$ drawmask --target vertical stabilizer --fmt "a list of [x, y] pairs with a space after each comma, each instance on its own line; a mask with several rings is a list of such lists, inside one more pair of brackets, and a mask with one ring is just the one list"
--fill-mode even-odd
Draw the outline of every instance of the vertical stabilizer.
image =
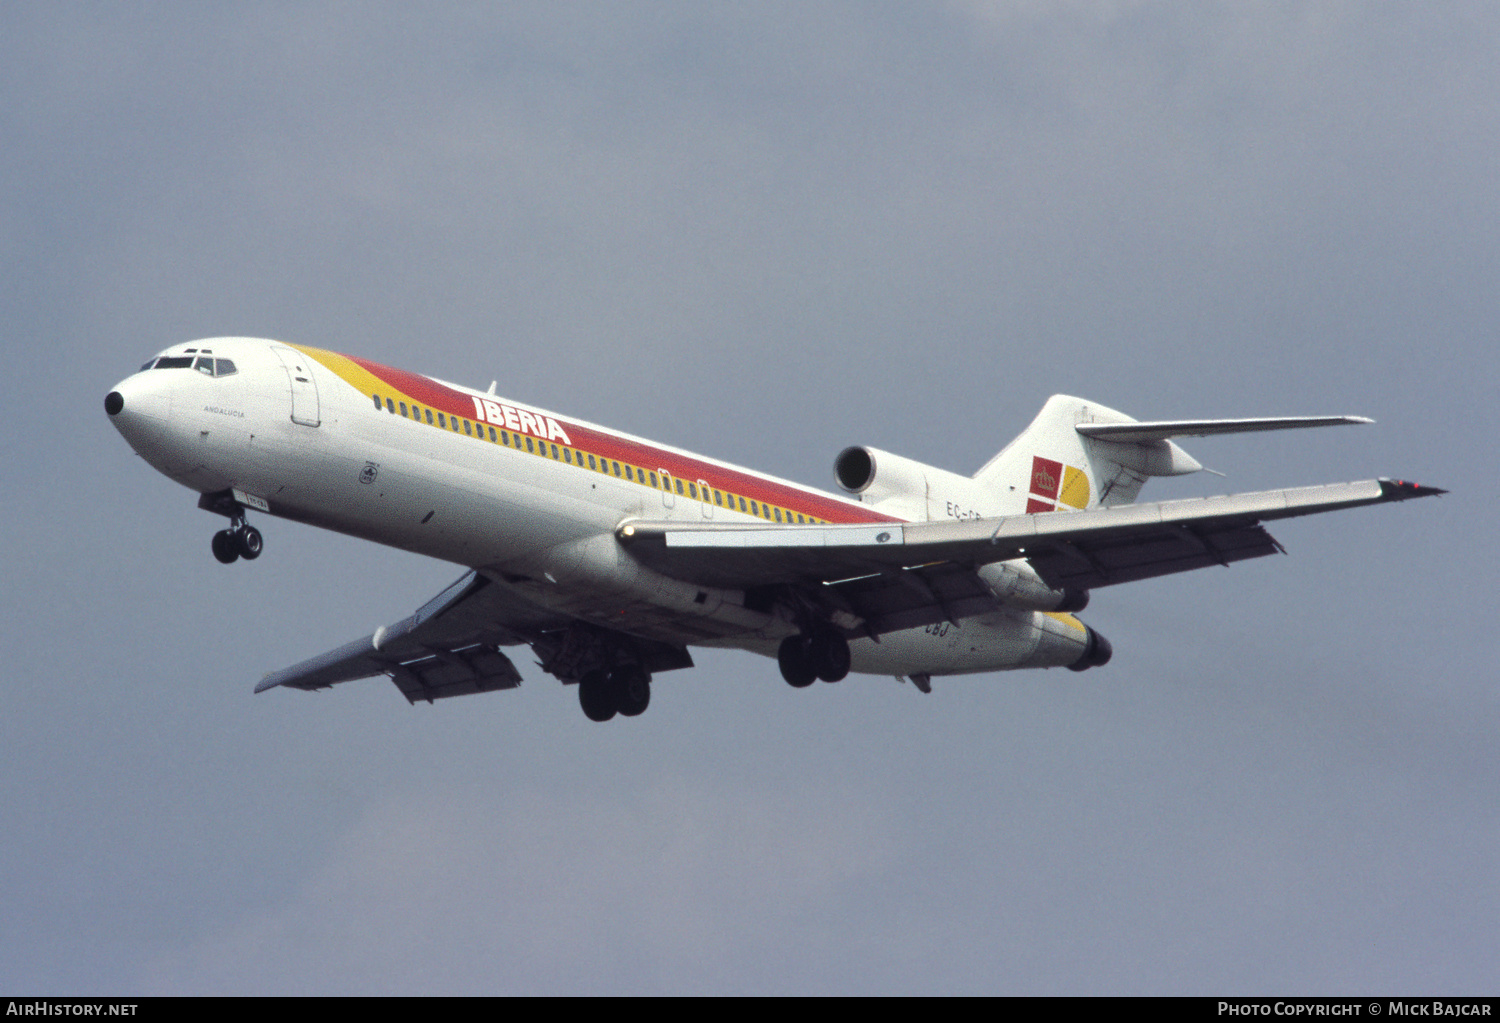
[[1203, 467], [1169, 439], [1155, 439], [1144, 442], [1126, 442], [1083, 436], [1077, 428], [1080, 424], [1129, 424], [1138, 420], [1105, 406], [1068, 395], [1053, 395], [1030, 425], [1011, 443], [973, 476], [978, 485], [1002, 504], [1000, 515], [1074, 510], [1133, 503], [1148, 477], [1191, 473]]

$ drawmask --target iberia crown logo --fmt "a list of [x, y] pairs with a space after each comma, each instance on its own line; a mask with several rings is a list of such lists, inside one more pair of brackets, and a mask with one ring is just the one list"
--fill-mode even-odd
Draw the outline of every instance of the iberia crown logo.
[[1030, 484], [1030, 494], [1026, 509], [1027, 514], [1055, 511], [1063, 507], [1078, 509], [1087, 507], [1090, 497], [1090, 486], [1086, 474], [1080, 469], [1073, 466], [1065, 466], [1057, 461], [1034, 456]]

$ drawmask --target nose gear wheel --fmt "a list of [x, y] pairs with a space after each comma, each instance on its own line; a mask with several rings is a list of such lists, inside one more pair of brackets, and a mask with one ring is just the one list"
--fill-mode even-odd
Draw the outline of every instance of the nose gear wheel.
[[259, 530], [247, 522], [245, 514], [245, 507], [233, 498], [229, 491], [212, 494], [205, 494], [200, 497], [199, 507], [225, 515], [230, 519], [230, 528], [216, 532], [211, 540], [211, 548], [215, 559], [224, 564], [230, 564], [239, 559], [253, 560], [259, 557], [264, 547], [263, 537]]

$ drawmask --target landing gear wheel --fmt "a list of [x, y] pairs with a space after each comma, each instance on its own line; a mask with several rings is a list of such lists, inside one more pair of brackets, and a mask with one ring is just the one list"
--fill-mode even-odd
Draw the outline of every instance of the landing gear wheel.
[[799, 634], [785, 638], [781, 643], [778, 652], [778, 663], [784, 679], [793, 687], [802, 688], [810, 685], [817, 679], [817, 670], [812, 660], [810, 646], [807, 635]]
[[248, 560], [253, 560], [259, 557], [263, 549], [263, 538], [258, 529], [247, 524], [242, 526], [234, 535], [234, 540], [238, 554]]
[[221, 530], [213, 535], [211, 545], [214, 556], [220, 563], [229, 564], [237, 560], [240, 556], [235, 535], [229, 530]]
[[818, 678], [825, 682], [837, 682], [846, 677], [851, 667], [851, 655], [848, 643], [843, 634], [835, 629], [830, 628], [820, 630], [812, 634], [808, 641], [810, 661]]
[[593, 671], [583, 676], [578, 683], [578, 692], [580, 704], [586, 716], [592, 721], [603, 722], [612, 719], [619, 709], [614, 686], [610, 685], [610, 678], [603, 671]]
[[637, 666], [631, 665], [615, 669], [610, 675], [610, 682], [614, 692], [618, 712], [625, 716], [634, 717], [645, 711], [649, 704], [651, 692], [649, 676]]

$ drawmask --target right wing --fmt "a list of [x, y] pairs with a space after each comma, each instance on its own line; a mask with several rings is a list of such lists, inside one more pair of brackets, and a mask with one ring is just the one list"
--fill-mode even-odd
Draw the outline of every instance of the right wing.
[[1443, 493], [1441, 489], [1385, 479], [1282, 490], [989, 519], [844, 525], [749, 525], [690, 522], [626, 522], [616, 531], [620, 541], [645, 564], [669, 576], [706, 585], [740, 589], [791, 585], [861, 618], [876, 633], [979, 614], [995, 605], [973, 570], [988, 563], [1025, 558], [1049, 587], [1089, 589], [1268, 555], [1281, 549], [1260, 522]]

